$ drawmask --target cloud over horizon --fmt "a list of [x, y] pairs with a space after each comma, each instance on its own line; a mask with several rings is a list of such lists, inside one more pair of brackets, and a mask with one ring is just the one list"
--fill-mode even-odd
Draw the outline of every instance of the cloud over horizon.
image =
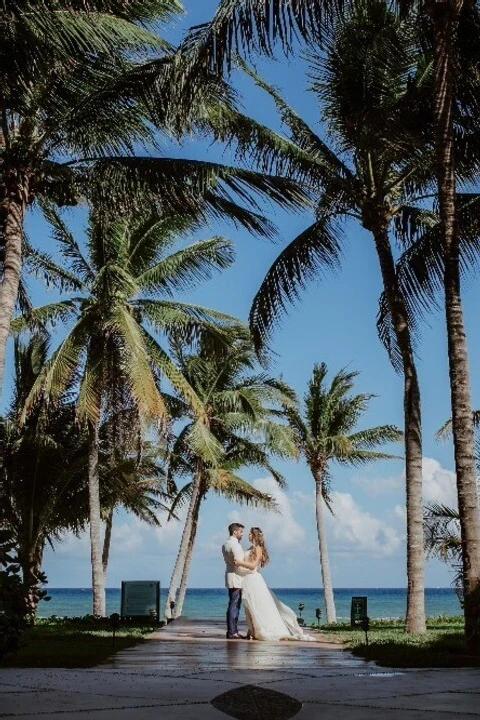
[[[268, 572], [274, 583], [282, 582], [300, 587], [318, 583], [318, 549], [316, 529], [314, 492], [299, 490], [287, 491], [280, 489], [271, 476], [253, 480], [254, 487], [275, 496], [280, 512], [274, 513], [248, 506], [239, 507], [218, 499], [207, 500], [202, 509], [191, 577], [193, 587], [218, 587], [222, 581], [223, 570], [220, 550], [230, 522], [240, 520], [249, 528], [252, 524], [263, 528], [272, 557]], [[392, 558], [403, 556], [405, 539], [404, 473], [384, 478], [353, 476], [349, 491], [340, 490], [332, 492], [333, 517], [326, 508], [329, 549], [337, 582], [345, 584], [354, 570], [359, 576], [370, 577], [375, 567], [390, 562], [392, 576], [403, 577], [403, 563], [391, 564]], [[182, 533], [182, 523], [176, 521], [164, 522], [160, 528], [151, 528], [137, 518], [121, 512], [115, 515], [111, 559], [108, 577], [109, 585], [118, 585], [121, 579], [143, 579], [147, 577], [161, 577], [164, 585], [168, 582]], [[46, 570], [52, 586], [86, 586], [90, 576], [88, 531], [78, 538], [67, 533], [54, 554], [49, 550], [46, 555]], [[444, 468], [434, 458], [424, 458], [424, 500], [456, 505], [455, 474]]]

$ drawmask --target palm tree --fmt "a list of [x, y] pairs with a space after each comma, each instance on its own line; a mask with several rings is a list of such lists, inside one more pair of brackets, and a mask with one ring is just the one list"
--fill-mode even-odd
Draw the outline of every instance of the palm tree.
[[128, 442], [112, 450], [108, 448], [100, 462], [101, 507], [105, 525], [102, 554], [103, 573], [106, 578], [110, 554], [115, 509], [122, 508], [152, 527], [160, 527], [159, 512], [169, 512], [170, 505], [173, 500], [165, 490], [165, 473], [163, 465], [163, 458], [159, 457], [158, 448], [151, 443], [142, 441], [139, 453], [137, 441], [134, 453], [128, 447]]
[[237, 474], [242, 468], [255, 467], [266, 469], [281, 487], [284, 483], [283, 478], [272, 466], [269, 459], [270, 455], [287, 457], [295, 452], [288, 429], [278, 421], [278, 409], [282, 404], [290, 406], [294, 397], [292, 391], [283, 383], [255, 370], [256, 360], [249, 337], [233, 337], [228, 346], [213, 352], [208, 343], [201, 344], [197, 352], [188, 353], [180, 343], [175, 345], [175, 355], [179, 367], [208, 410], [208, 425], [212, 440], [209, 453], [197, 446], [194, 433], [195, 419], [188, 407], [177, 404], [176, 414], [184, 420], [188, 420], [173, 442], [168, 473], [172, 481], [184, 476], [192, 478], [179, 494], [172, 511], [188, 498], [188, 509], [180, 547], [172, 574], [166, 606], [167, 617], [171, 617], [171, 602], [175, 603], [174, 616], [179, 616], [182, 610], [201, 506], [210, 490], [235, 502], [275, 509], [275, 504], [270, 496], [259, 491]]
[[[28, 318], [18, 318], [12, 325], [17, 331], [28, 325], [33, 326], [72, 321], [73, 325], [40, 373], [27, 400], [25, 416], [40, 396], [55, 402], [74, 377], [78, 387], [77, 418], [87, 427], [89, 452], [88, 457], [89, 508], [94, 615], [104, 615], [104, 583], [101, 546], [100, 463], [99, 435], [101, 422], [110, 409], [111, 389], [120, 387], [141, 420], [160, 428], [169, 416], [158, 383], [160, 376], [165, 377], [195, 410], [202, 425], [204, 410], [200, 401], [153, 333], [181, 333], [190, 338], [206, 333], [221, 341], [223, 324], [230, 323], [230, 318], [210, 309], [174, 300], [170, 296], [209, 277], [214, 270], [225, 268], [233, 261], [231, 244], [219, 237], [194, 243], [171, 252], [170, 248], [186, 230], [195, 228], [191, 220], [161, 217], [155, 213], [146, 218], [106, 220], [98, 213], [90, 214], [85, 255], [68, 228], [55, 211], [48, 210], [65, 268], [63, 274], [78, 293], [58, 302], [30, 310]], [[51, 271], [53, 261], [38, 254], [36, 261]]]
[[[469, 59], [476, 63], [475, 50], [479, 35], [479, 16], [476, 4], [457, 0], [396, 0], [397, 7], [407, 12], [416, 7], [429, 19], [427, 32], [432, 31], [434, 90], [429, 104], [434, 114], [432, 140], [435, 146], [436, 164], [435, 170], [439, 199], [445, 265], [442, 284], [445, 292], [445, 304], [456, 470], [462, 533], [465, 591], [466, 634], [472, 648], [478, 648], [480, 641], [480, 603], [477, 598], [480, 591], [480, 524], [477, 511], [478, 499], [473, 458], [473, 431], [470, 418], [471, 400], [467, 349], [461, 301], [455, 195], [456, 190], [453, 111], [466, 75], [459, 75], [463, 83], [456, 83], [458, 52], [464, 37]], [[227, 0], [220, 0], [212, 21], [191, 30], [182, 49], [185, 58], [182, 89], [199, 82], [199, 78], [209, 74], [219, 76], [231, 69], [233, 57], [237, 54], [244, 56], [257, 52], [273, 55], [275, 41], [279, 41], [285, 51], [292, 54], [298, 37], [309, 43], [322, 38], [332, 19], [342, 13], [352, 3], [311, 0]], [[467, 110], [472, 102], [478, 103], [467, 91]]]
[[[36, 403], [26, 422], [22, 426], [19, 421], [25, 401], [46, 360], [48, 352], [48, 343], [45, 337], [33, 336], [26, 345], [17, 339], [15, 343], [15, 369], [13, 398], [7, 413], [1, 421], [0, 430], [2, 457], [0, 480], [0, 525], [10, 529], [14, 537], [22, 570], [23, 586], [34, 597], [42, 567], [44, 548], [60, 538], [64, 531], [80, 532], [85, 527], [88, 517], [86, 499], [85, 471], [86, 467], [86, 436], [75, 423], [75, 408], [68, 396], [60, 398], [47, 409], [44, 403]], [[36, 603], [29, 603], [31, 611], [35, 615]]]
[[330, 506], [330, 490], [331, 486], [330, 465], [335, 462], [345, 465], [359, 466], [376, 460], [391, 459], [395, 456], [375, 450], [383, 443], [399, 441], [403, 434], [394, 426], [380, 426], [358, 431], [356, 427], [361, 417], [367, 410], [373, 394], [351, 394], [358, 373], [342, 370], [334, 376], [328, 387], [326, 382], [327, 366], [323, 363], [315, 366], [304, 400], [304, 409], [286, 408], [286, 415], [294, 436], [298, 451], [306, 460], [315, 482], [316, 500], [316, 515], [321, 568], [328, 624], [336, 622], [336, 613], [330, 571], [324, 515], [324, 505]]
[[399, 287], [390, 232], [394, 228], [397, 238], [408, 244], [408, 229], [413, 222], [431, 221], [431, 213], [424, 210], [425, 196], [434, 193], [434, 157], [428, 133], [432, 117], [425, 110], [429, 100], [428, 58], [416, 48], [416, 31], [411, 19], [399, 19], [381, 2], [365, 0], [336, 22], [335, 30], [319, 52], [309, 52], [311, 88], [318, 96], [330, 143], [326, 141], [284, 102], [279, 93], [244, 66], [258, 85], [271, 95], [288, 133], [287, 138], [253, 122], [247, 127], [243, 119], [226, 109], [225, 132], [235, 131], [240, 153], [254, 159], [262, 169], [273, 168], [307, 183], [317, 194], [316, 221], [288, 245], [271, 267], [254, 301], [250, 316], [252, 332], [258, 348], [263, 345], [278, 317], [289, 301], [295, 300], [308, 279], [338, 268], [342, 258], [343, 235], [337, 220], [355, 218], [371, 235], [378, 260], [383, 286], [378, 327], [394, 368], [404, 376], [404, 406], [407, 510], [407, 632], [425, 632], [424, 567], [422, 487], [422, 437], [420, 391], [413, 348], [416, 325], [414, 314], [409, 312], [408, 289]]
[[471, 410], [471, 394], [466, 337], [461, 297], [459, 251], [456, 204], [456, 173], [454, 123], [455, 79], [455, 62], [458, 49], [458, 33], [465, 30], [462, 20], [478, 31], [480, 27], [477, 7], [458, 0], [434, 0], [425, 4], [430, 15], [433, 27], [435, 95], [434, 99], [436, 168], [444, 261], [443, 285], [445, 294], [445, 304], [455, 462], [462, 545], [465, 623], [466, 638], [470, 649], [478, 651], [480, 647], [480, 527], [479, 503], [474, 456], [474, 440]]
[[[60, 5], [36, 7], [14, 2], [0, 10], [0, 25], [4, 31], [0, 43], [1, 76], [0, 83], [0, 230], [3, 250], [0, 290], [0, 386], [3, 378], [4, 354], [13, 310], [17, 300], [22, 262], [24, 216], [38, 198], [60, 205], [74, 205], [86, 199], [117, 212], [151, 206], [152, 200], [159, 203], [164, 211], [229, 217], [260, 234], [272, 234], [272, 228], [258, 214], [237, 204], [238, 197], [255, 207], [258, 191], [286, 204], [299, 202], [302, 194], [288, 180], [264, 177], [240, 168], [229, 168], [219, 164], [158, 156], [158, 139], [146, 91], [140, 94], [137, 86], [147, 87], [149, 79], [149, 61], [153, 56], [160, 67], [168, 69], [171, 50], [167, 43], [145, 28], [165, 21], [182, 8], [178, 0], [154, 0], [145, 3], [133, 2], [121, 5], [88, 0], [79, 7], [68, 0], [63, 0]], [[179, 136], [182, 128], [181, 114], [168, 111], [168, 97], [157, 94], [154, 120], [160, 133]], [[208, 88], [185, 114], [200, 113]]]

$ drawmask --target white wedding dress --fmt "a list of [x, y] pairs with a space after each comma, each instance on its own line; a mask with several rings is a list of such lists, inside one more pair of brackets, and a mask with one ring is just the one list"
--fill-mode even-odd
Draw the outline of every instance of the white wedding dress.
[[249, 635], [257, 640], [266, 641], [291, 640], [306, 641], [316, 641], [315, 637], [305, 634], [298, 622], [294, 611], [278, 599], [274, 593], [270, 590], [259, 570], [252, 570], [243, 575], [242, 593]]

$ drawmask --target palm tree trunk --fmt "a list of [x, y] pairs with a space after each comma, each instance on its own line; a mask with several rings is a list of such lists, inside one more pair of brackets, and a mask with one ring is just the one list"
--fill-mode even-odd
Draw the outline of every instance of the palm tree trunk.
[[316, 516], [321, 568], [322, 580], [325, 598], [327, 623], [336, 623], [336, 613], [330, 569], [324, 512], [323, 485], [323, 481], [324, 471], [316, 469], [313, 473], [315, 478], [316, 492]]
[[7, 199], [3, 202], [2, 215], [3, 223], [2, 232], [3, 236], [2, 241], [4, 245], [3, 275], [0, 285], [0, 391], [3, 387], [3, 380], [5, 360], [6, 345], [10, 330], [11, 321], [17, 299], [22, 265], [22, 246], [24, 217], [28, 201], [28, 182], [25, 178], [23, 182], [15, 182], [12, 188], [7, 187]]
[[388, 220], [382, 219], [374, 234], [376, 247], [381, 270], [384, 289], [396, 338], [401, 355], [404, 380], [404, 415], [405, 437], [407, 549], [407, 580], [408, 584], [406, 622], [406, 633], [426, 633], [425, 606], [425, 564], [423, 520], [422, 471], [422, 438], [420, 389], [413, 352], [409, 325], [404, 299], [398, 286], [394, 261], [388, 234]]
[[167, 620], [177, 617], [176, 607], [177, 595], [181, 582], [184, 566], [186, 561], [190, 536], [194, 521], [194, 513], [197, 500], [200, 494], [201, 484], [201, 474], [197, 471], [193, 479], [192, 486], [192, 492], [188, 508], [181, 540], [170, 582], [168, 594], [165, 607], [165, 616]]
[[453, 61], [454, 41], [458, 16], [462, 6], [461, 0], [432, 1], [429, 5], [434, 27], [434, 49], [436, 148], [438, 191], [445, 265], [444, 274], [445, 300], [455, 462], [462, 545], [465, 628], [467, 643], [470, 649], [479, 651], [480, 645], [480, 523], [474, 455], [474, 444], [468, 357], [461, 299], [459, 267], [459, 245], [456, 222], [456, 190], [453, 119], [454, 75]]
[[88, 421], [89, 444], [88, 465], [89, 511], [92, 581], [93, 605], [93, 615], [102, 617], [106, 615], [105, 595], [104, 576], [102, 558], [101, 527], [100, 485], [99, 476], [99, 423]]
[[186, 593], [192, 557], [197, 533], [200, 508], [205, 492], [205, 486], [202, 480], [202, 486], [198, 495], [196, 503], [193, 512], [193, 520], [188, 541], [187, 549], [177, 601], [176, 612], [176, 616], [179, 617], [182, 615], [184, 602]]
[[21, 548], [20, 553], [23, 585], [25, 589], [25, 604], [29, 618], [33, 625], [35, 618], [38, 605], [39, 578], [42, 568], [45, 540], [38, 540], [36, 541], [31, 541], [27, 547]]
[[114, 508], [112, 507], [108, 512], [105, 524], [105, 530], [103, 546], [102, 557], [102, 563], [104, 578], [106, 578], [109, 560], [109, 556], [111, 544], [113, 521]]

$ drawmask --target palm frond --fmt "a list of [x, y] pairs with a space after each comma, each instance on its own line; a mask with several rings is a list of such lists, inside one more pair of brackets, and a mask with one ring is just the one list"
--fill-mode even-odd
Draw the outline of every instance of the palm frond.
[[141, 410], [143, 417], [159, 422], [167, 418], [167, 409], [158, 388], [156, 380], [151, 364], [151, 355], [145, 341], [146, 337], [150, 339], [126, 309], [120, 308], [117, 312], [112, 315], [112, 323], [118, 335], [123, 341], [121, 345], [121, 356], [126, 369], [125, 374], [128, 379], [131, 391], [136, 403]]
[[224, 238], [217, 237], [209, 240], [200, 241], [169, 255], [137, 276], [136, 280], [140, 288], [145, 292], [157, 293], [164, 292], [171, 294], [175, 291], [190, 290], [200, 282], [210, 279], [214, 271], [228, 268], [234, 261], [234, 248], [232, 243]]
[[394, 442], [398, 442], [402, 440], [404, 436], [402, 431], [397, 427], [390, 425], [384, 425], [359, 431], [348, 436], [350, 441], [355, 448], [367, 449], [371, 449], [384, 443]]
[[[215, 218], [222, 216], [225, 209], [229, 212], [237, 205], [239, 211], [233, 218], [249, 227], [257, 227], [259, 231], [267, 230], [270, 235], [270, 229], [264, 225], [259, 227], [258, 216], [249, 216], [249, 211], [238, 205], [239, 201], [255, 211], [260, 209], [259, 195], [288, 208], [297, 209], [304, 207], [310, 202], [308, 196], [296, 183], [285, 178], [266, 175], [243, 169], [213, 163], [180, 159], [144, 157], [131, 158], [125, 157], [100, 158], [91, 165], [91, 173], [86, 175], [90, 196], [97, 199], [105, 208], [114, 196], [122, 207], [135, 209], [143, 195], [146, 202], [151, 202], [152, 195], [160, 203], [165, 213], [178, 213], [185, 216], [200, 217], [207, 219], [209, 215]], [[86, 171], [89, 163], [85, 163]]]
[[249, 317], [250, 327], [256, 348], [260, 349], [267, 341], [275, 324], [281, 315], [285, 313], [288, 305], [298, 300], [308, 281], [317, 278], [324, 273], [339, 269], [341, 257], [341, 233], [339, 228], [332, 226], [332, 221], [328, 218], [321, 218], [303, 232], [287, 246], [274, 262], [263, 281], [254, 299]]
[[39, 374], [34, 383], [25, 404], [21, 417], [21, 422], [25, 422], [27, 417], [40, 397], [44, 397], [47, 403], [55, 402], [66, 390], [70, 381], [75, 374], [84, 351], [86, 338], [88, 337], [88, 331], [84, 317], [80, 318], [64, 339], [61, 344]]
[[260, 491], [237, 475], [230, 471], [222, 468], [215, 468], [207, 470], [208, 483], [208, 487], [227, 499], [240, 504], [244, 504], [269, 510], [279, 512], [278, 504], [272, 496], [266, 493]]
[[24, 314], [13, 319], [11, 325], [11, 332], [15, 334], [28, 329], [36, 330], [40, 329], [44, 329], [49, 326], [54, 326], [58, 322], [66, 322], [75, 317], [77, 312], [79, 299], [73, 298], [71, 299], [49, 304], [41, 307], [29, 308]]
[[233, 56], [239, 54], [249, 55], [258, 52], [272, 56], [275, 42], [279, 41], [285, 50], [290, 51], [298, 35], [309, 41], [318, 37], [330, 12], [335, 5], [319, 3], [314, 0], [228, 0], [221, 0], [211, 22], [191, 29], [180, 49], [181, 56], [194, 77], [200, 73], [208, 77], [212, 73], [220, 77], [225, 69], [230, 69]]
[[190, 427], [188, 433], [188, 442], [194, 452], [205, 462], [214, 467], [220, 462], [224, 452], [224, 450], [220, 442], [210, 430], [205, 423], [200, 420], [196, 420]]
[[41, 205], [42, 212], [52, 229], [52, 234], [54, 239], [60, 247], [60, 252], [70, 264], [72, 272], [81, 278], [84, 282], [88, 283], [93, 281], [94, 277], [91, 267], [85, 258], [77, 242], [58, 212], [50, 205], [46, 203]]

